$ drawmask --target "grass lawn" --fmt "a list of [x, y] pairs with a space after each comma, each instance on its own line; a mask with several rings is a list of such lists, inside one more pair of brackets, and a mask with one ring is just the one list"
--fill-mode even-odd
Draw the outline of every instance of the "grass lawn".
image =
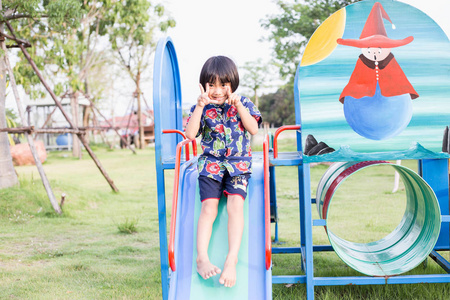
[[[0, 190], [0, 299], [161, 299], [158, 223], [154, 148], [140, 150], [136, 156], [128, 150], [109, 151], [99, 147], [95, 151], [108, 173], [121, 192], [114, 194], [86, 152], [82, 160], [74, 159], [68, 152], [51, 152], [44, 167], [58, 200], [64, 192], [66, 196], [62, 217], [54, 214], [35, 166], [16, 167], [20, 180], [20, 187]], [[393, 168], [371, 168], [356, 174], [342, 185], [333, 200], [333, 231], [353, 241], [365, 241], [382, 237], [391, 231], [398, 223], [404, 211], [404, 188], [392, 195], [393, 177]], [[449, 299], [450, 285], [442, 284], [413, 285], [316, 287], [316, 299]], [[297, 172], [295, 168], [279, 167], [276, 172], [280, 223], [280, 238], [284, 246], [297, 246], [299, 242]], [[359, 275], [332, 253], [319, 253], [314, 255], [315, 276]], [[300, 274], [300, 255], [275, 255], [273, 261], [273, 274]], [[304, 285], [274, 285], [273, 299], [301, 299], [305, 297]], [[318, 182], [327, 166], [319, 165], [311, 168], [313, 196]], [[429, 259], [426, 268], [422, 265], [409, 273], [415, 274], [443, 272]], [[329, 242], [323, 228], [315, 227], [314, 232], [314, 242], [319, 245]], [[166, 171], [167, 195], [170, 200], [173, 172]], [[280, 143], [280, 151], [291, 151], [292, 142]], [[415, 162], [403, 162], [415, 170]], [[313, 217], [317, 218], [317, 209], [313, 206]], [[448, 259], [448, 251], [441, 253]]]

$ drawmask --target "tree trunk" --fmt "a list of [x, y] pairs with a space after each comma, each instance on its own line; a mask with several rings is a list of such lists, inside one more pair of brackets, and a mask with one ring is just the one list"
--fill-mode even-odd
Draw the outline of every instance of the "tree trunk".
[[139, 149], [143, 149], [144, 147], [144, 131], [143, 127], [142, 118], [141, 98], [140, 81], [140, 74], [138, 71], [136, 82], [136, 92], [138, 111], [137, 109], [138, 116], [139, 136]]
[[[93, 112], [92, 108], [89, 106], [85, 106], [83, 110], [83, 127], [89, 127], [89, 123], [91, 115]], [[86, 137], [89, 141], [90, 139], [91, 133], [89, 132], [86, 133]], [[93, 131], [92, 134], [94, 137], [95, 143], [96, 141], [96, 131]], [[92, 125], [95, 126], [97, 125]]]
[[[5, 131], [0, 134], [0, 189], [10, 187], [16, 185], [18, 182], [18, 178], [13, 166], [10, 150], [10, 147], [7, 134]], [[6, 112], [5, 108], [6, 94], [6, 69], [5, 62], [1, 54], [0, 61], [0, 126], [5, 129], [6, 125]], [[3, 49], [4, 40], [0, 40], [0, 49]], [[3, 24], [0, 24], [0, 31], [3, 32]], [[0, 1], [0, 9], [2, 8], [2, 4], [1, 0]]]
[[[78, 93], [72, 93], [70, 97], [71, 108], [72, 114], [72, 120], [76, 128], [77, 127], [79, 126], [79, 112], [78, 97]], [[72, 153], [73, 157], [77, 157], [80, 159], [82, 158], [81, 145], [81, 144], [77, 135], [73, 135], [72, 140], [72, 148], [73, 146]]]

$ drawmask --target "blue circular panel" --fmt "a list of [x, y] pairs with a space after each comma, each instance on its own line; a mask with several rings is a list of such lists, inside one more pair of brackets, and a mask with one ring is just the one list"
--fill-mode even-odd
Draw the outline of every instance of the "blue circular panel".
[[396, 136], [404, 130], [408, 125], [411, 119], [413, 110], [413, 106], [411, 98], [409, 94], [405, 94], [391, 97], [386, 97], [381, 94], [379, 86], [377, 85], [376, 94], [371, 97], [366, 96], [359, 99], [356, 99], [350, 96], [345, 97], [344, 106], [344, 112], [346, 120], [353, 130], [360, 135], [366, 138], [374, 140], [382, 140], [391, 138]]

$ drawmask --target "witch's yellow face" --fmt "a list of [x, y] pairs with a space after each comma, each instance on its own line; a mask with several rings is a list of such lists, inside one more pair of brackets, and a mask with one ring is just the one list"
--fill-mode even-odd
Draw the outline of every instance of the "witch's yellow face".
[[383, 48], [370, 47], [366, 48], [362, 48], [361, 50], [363, 55], [367, 58], [372, 61], [381, 61], [383, 60], [390, 54], [391, 50], [390, 48]]

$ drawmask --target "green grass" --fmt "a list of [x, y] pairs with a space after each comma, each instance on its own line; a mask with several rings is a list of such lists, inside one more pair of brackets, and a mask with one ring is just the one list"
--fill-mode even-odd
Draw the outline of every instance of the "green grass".
[[[139, 150], [136, 156], [128, 150], [108, 150], [98, 145], [96, 153], [121, 193], [113, 193], [95, 165], [85, 152], [82, 160], [74, 159], [68, 152], [51, 152], [44, 166], [57, 200], [66, 193], [62, 216], [54, 214], [35, 166], [17, 167], [21, 186], [0, 190], [0, 299], [161, 299], [158, 222], [154, 149]], [[345, 182], [333, 199], [334, 231], [346, 234], [352, 230], [351, 237], [357, 239], [385, 234], [398, 223], [399, 214], [404, 207], [404, 189], [392, 195], [392, 172], [385, 172], [386, 168], [370, 168], [361, 172], [361, 176]], [[316, 299], [446, 299], [450, 293], [449, 284], [362, 286], [316, 287]], [[299, 246], [299, 230], [297, 170], [292, 167], [280, 167], [276, 169], [280, 240], [286, 243], [282, 246]], [[333, 253], [318, 253], [314, 255], [315, 276], [360, 275], [347, 266]], [[301, 274], [299, 255], [273, 255], [273, 274]], [[304, 285], [274, 285], [273, 299], [302, 299], [305, 295]], [[327, 165], [318, 165], [311, 168], [313, 196], [320, 178], [326, 169]], [[427, 268], [420, 266], [409, 273], [414, 274], [443, 272], [430, 259]], [[167, 210], [170, 211], [173, 171], [166, 171]], [[328, 240], [323, 228], [314, 227], [314, 244], [326, 244]], [[294, 150], [292, 141], [280, 141], [280, 151]], [[384, 210], [375, 213], [377, 201], [383, 201]], [[313, 219], [318, 217], [316, 207], [312, 206]], [[363, 182], [361, 178], [366, 176], [372, 178], [372, 182]], [[363, 216], [366, 211], [371, 211], [371, 219]], [[415, 168], [414, 162], [405, 162], [411, 168]], [[448, 258], [448, 252], [443, 252], [444, 257]]]
[[[95, 165], [85, 152], [82, 160], [73, 159], [68, 152], [51, 152], [44, 167], [56, 197], [60, 200], [62, 192], [66, 194], [62, 217], [54, 213], [41, 183], [35, 166], [16, 167], [20, 180], [20, 187], [0, 190], [0, 299], [161, 299], [160, 282], [158, 220], [156, 196], [156, 181], [154, 165], [154, 150], [148, 149], [134, 155], [128, 150], [109, 151], [99, 147], [96, 152], [105, 168], [121, 192], [114, 194]], [[171, 183], [171, 175], [169, 171], [167, 180]], [[134, 234], [122, 234], [129, 230]]]
[[136, 233], [138, 232], [137, 225], [139, 220], [138, 218], [134, 218], [130, 219], [129, 218], [125, 218], [123, 221], [116, 225], [119, 231], [120, 232], [126, 234], [131, 234]]

